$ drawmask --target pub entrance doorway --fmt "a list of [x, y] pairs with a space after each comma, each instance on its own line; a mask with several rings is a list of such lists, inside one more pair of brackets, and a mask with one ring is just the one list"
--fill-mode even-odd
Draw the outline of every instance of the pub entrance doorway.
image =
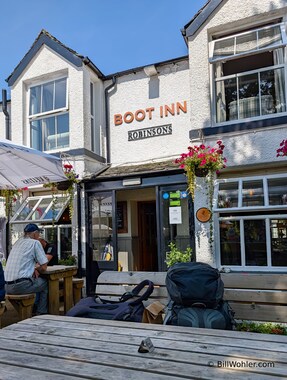
[[147, 202], [138, 202], [138, 219], [139, 241], [139, 271], [158, 271], [157, 243], [157, 236], [156, 213], [156, 201], [149, 201]]

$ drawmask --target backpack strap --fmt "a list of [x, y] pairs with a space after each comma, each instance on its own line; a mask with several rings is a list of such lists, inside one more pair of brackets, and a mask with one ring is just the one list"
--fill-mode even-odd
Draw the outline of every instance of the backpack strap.
[[[134, 306], [139, 304], [143, 301], [148, 299], [148, 298], [152, 293], [154, 289], [154, 285], [152, 281], [146, 279], [136, 286], [132, 291], [126, 292], [116, 301], [117, 300], [112, 300], [104, 299], [96, 295], [94, 299], [96, 303], [116, 303], [125, 302], [129, 300], [130, 299], [137, 297], [137, 299], [129, 303]], [[147, 286], [147, 288], [145, 292], [140, 297], [139, 295], [140, 291], [146, 286]]]
[[[143, 301], [147, 300], [152, 293], [154, 289], [154, 285], [152, 281], [145, 279], [147, 280], [144, 280], [133, 289], [131, 293], [133, 296], [134, 297], [138, 297], [136, 300], [131, 302], [132, 305], [136, 305], [141, 303]], [[147, 287], [147, 288], [143, 294], [139, 296], [140, 291], [145, 287], [146, 285]]]
[[163, 322], [164, 325], [170, 324], [168, 323], [170, 322], [173, 315], [173, 311], [174, 301], [173, 301], [169, 298], [168, 304], [167, 305], [165, 309], [165, 316]]

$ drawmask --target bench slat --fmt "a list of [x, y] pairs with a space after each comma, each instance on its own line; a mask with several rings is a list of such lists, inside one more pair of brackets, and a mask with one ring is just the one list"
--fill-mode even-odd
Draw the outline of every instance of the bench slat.
[[[105, 285], [98, 284], [96, 288], [96, 294], [100, 296], [105, 295], [123, 296], [122, 295], [123, 293], [132, 291], [134, 289], [135, 285], [131, 285], [133, 286], [118, 284], [120, 285], [109, 285], [103, 284]], [[155, 286], [152, 294], [151, 297], [166, 297], [168, 296], [166, 288], [161, 287], [157, 287]], [[139, 293], [141, 294], [145, 291], [144, 289]]]
[[[252, 290], [232, 289], [224, 289], [224, 299], [231, 301], [240, 301], [242, 302], [247, 300], [251, 302], [267, 303], [282, 304], [287, 304], [287, 292], [283, 291], [260, 290], [255, 290], [257, 291]], [[287, 315], [287, 310], [286, 313]]]
[[235, 288], [256, 289], [285, 290], [287, 289], [286, 278], [286, 274], [265, 274], [259, 273], [261, 274], [253, 273], [237, 273], [231, 272], [233, 273], [221, 273], [221, 277], [223, 281], [226, 288]]
[[286, 306], [283, 306], [271, 305], [249, 304], [245, 304], [230, 302], [230, 306], [231, 306], [235, 313], [235, 318], [238, 319], [248, 320], [255, 321], [278, 322], [286, 322]]
[[148, 279], [156, 285], [165, 285], [166, 272], [113, 272], [114, 274], [112, 276], [110, 275], [111, 271], [103, 271], [98, 278], [98, 283], [116, 284], [120, 283], [123, 284], [127, 284], [136, 285], [143, 280]]

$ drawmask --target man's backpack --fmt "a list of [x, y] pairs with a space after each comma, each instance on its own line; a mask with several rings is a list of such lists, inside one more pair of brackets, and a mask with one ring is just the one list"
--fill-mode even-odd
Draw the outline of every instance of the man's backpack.
[[[143, 317], [144, 307], [143, 301], [147, 300], [152, 293], [155, 285], [149, 280], [144, 280], [139, 284], [130, 292], [124, 293], [118, 301], [105, 300], [97, 296], [84, 298], [77, 303], [73, 308], [68, 311], [67, 316], [82, 317], [98, 319], [115, 320], [141, 322]], [[143, 294], [139, 295], [140, 291], [146, 286], [148, 287]]]
[[175, 264], [167, 271], [166, 280], [166, 287], [171, 300], [177, 305], [186, 306], [196, 306], [196, 304], [204, 305], [207, 308], [215, 308], [223, 298], [224, 289], [224, 285], [222, 281], [218, 270], [205, 263], [197, 262], [187, 262], [185, 263], [179, 263]]
[[234, 325], [234, 318], [233, 320], [234, 313], [227, 301], [223, 301], [218, 305], [216, 309], [213, 309], [201, 307], [185, 307], [178, 305], [176, 305], [171, 301], [167, 308], [164, 324], [171, 325], [194, 327], [203, 328], [219, 329], [228, 330], [232, 330]]
[[187, 263], [178, 263], [174, 265], [167, 271], [166, 282], [166, 286], [170, 299], [165, 315], [164, 324], [208, 328], [232, 329], [234, 324], [233, 316], [233, 312], [227, 301], [223, 301], [224, 285], [222, 281], [218, 270], [205, 263], [197, 262], [189, 262]]

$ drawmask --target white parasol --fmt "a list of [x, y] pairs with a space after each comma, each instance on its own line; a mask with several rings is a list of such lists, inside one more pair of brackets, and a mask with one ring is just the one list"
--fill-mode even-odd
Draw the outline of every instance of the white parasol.
[[0, 140], [0, 189], [18, 189], [35, 185], [43, 184], [51, 182], [59, 182], [67, 180], [67, 179], [63, 171], [61, 159], [52, 155], [21, 145], [14, 144], [9, 140], [2, 139], [4, 140]]

